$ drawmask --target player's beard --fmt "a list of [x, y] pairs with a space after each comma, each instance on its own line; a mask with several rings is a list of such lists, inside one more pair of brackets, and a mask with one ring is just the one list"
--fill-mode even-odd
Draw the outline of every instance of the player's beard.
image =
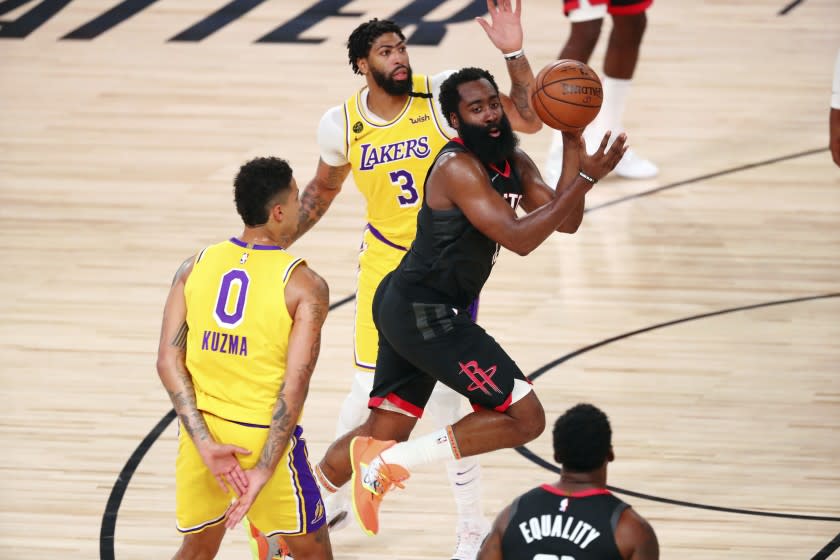
[[371, 73], [376, 84], [384, 90], [388, 94], [396, 96], [405, 95], [411, 92], [412, 88], [412, 69], [406, 65], [407, 77], [403, 80], [395, 80], [374, 68], [370, 68]]
[[[507, 116], [503, 114], [499, 122], [489, 125], [473, 125], [465, 123], [461, 118], [458, 132], [465, 145], [486, 165], [503, 162], [512, 156], [519, 140], [513, 131]], [[495, 138], [489, 135], [494, 128], [500, 130], [500, 136]]]

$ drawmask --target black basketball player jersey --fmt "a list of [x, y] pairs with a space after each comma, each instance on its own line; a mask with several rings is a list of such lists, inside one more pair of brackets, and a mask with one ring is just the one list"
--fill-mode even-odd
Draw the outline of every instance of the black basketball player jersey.
[[[488, 278], [499, 252], [499, 245], [475, 228], [460, 209], [436, 210], [429, 208], [424, 197], [418, 216], [416, 236], [408, 252], [396, 270], [394, 280], [410, 297], [429, 303], [445, 303], [454, 307], [465, 309], [474, 302]], [[523, 192], [518, 172], [510, 162], [505, 162], [503, 167], [494, 165], [486, 166], [494, 190], [516, 210]], [[442, 155], [451, 152], [468, 152], [459, 137], [445, 145], [437, 155], [433, 167]]]
[[568, 560], [622, 560], [615, 541], [614, 532], [621, 514], [629, 505], [614, 496], [607, 489], [594, 489], [568, 494], [551, 485], [545, 484], [522, 495], [512, 504], [510, 521], [502, 537], [502, 549], [505, 560], [531, 560], [535, 558], [554, 558]]

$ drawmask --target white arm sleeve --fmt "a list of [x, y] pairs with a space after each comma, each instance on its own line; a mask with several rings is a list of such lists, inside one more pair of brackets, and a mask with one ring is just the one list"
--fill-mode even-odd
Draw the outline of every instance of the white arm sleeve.
[[831, 107], [835, 109], [840, 109], [840, 50], [839, 48], [835, 62], [833, 81], [831, 104]]
[[456, 71], [452, 70], [447, 70], [430, 77], [430, 86], [431, 92], [434, 97], [434, 104], [436, 112], [439, 118], [439, 121], [444, 128], [444, 131], [451, 137], [455, 137], [459, 134], [448, 125], [447, 119], [442, 112], [439, 101], [439, 95], [442, 82]]
[[340, 167], [349, 163], [346, 158], [345, 151], [345, 127], [343, 106], [339, 105], [331, 108], [323, 115], [320, 121], [317, 135], [320, 153], [320, 158], [328, 165], [335, 167]]

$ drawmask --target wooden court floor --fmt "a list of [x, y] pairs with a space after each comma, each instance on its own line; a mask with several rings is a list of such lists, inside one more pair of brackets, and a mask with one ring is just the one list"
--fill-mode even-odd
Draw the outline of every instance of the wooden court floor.
[[[826, 559], [840, 544], [840, 176], [828, 153], [828, 109], [833, 61], [840, 43], [840, 5], [834, 0], [730, 2], [657, 2], [653, 6], [626, 119], [631, 145], [662, 168], [659, 178], [646, 181], [603, 180], [588, 197], [588, 215], [576, 236], [554, 237], [525, 259], [504, 252], [483, 295], [480, 321], [531, 375], [551, 421], [575, 402], [594, 402], [610, 415], [617, 459], [610, 468], [610, 484], [656, 528], [664, 559]], [[179, 543], [174, 527], [175, 425], [154, 368], [161, 309], [173, 273], [182, 260], [207, 244], [240, 232], [229, 185], [239, 164], [259, 154], [288, 158], [301, 185], [309, 180], [317, 162], [316, 127], [323, 110], [346, 99], [362, 81], [347, 66], [344, 42], [351, 29], [372, 16], [422, 17], [427, 21], [455, 20], [483, 1], [359, 0], [237, 2], [170, 0], [0, 2], [0, 291], [5, 298], [0, 307], [0, 559], [68, 558], [122, 560], [170, 557]], [[322, 222], [293, 248], [329, 281], [334, 308], [325, 326], [323, 347], [303, 421], [313, 461], [333, 439], [335, 411], [349, 386], [356, 251], [362, 227], [362, 200], [350, 182]], [[406, 489], [387, 498], [377, 539], [352, 528], [333, 535], [337, 559], [443, 559], [452, 551], [454, 510], [442, 466], [416, 471]], [[500, 451], [483, 456], [485, 511], [492, 517], [517, 494], [554, 476], [549, 430], [526, 449]], [[489, 69], [508, 87], [503, 61], [474, 22], [451, 23], [437, 45], [410, 44], [412, 65], [420, 74], [475, 64]], [[535, 69], [552, 60], [569, 31], [558, 0], [525, 0], [526, 51]], [[541, 164], [551, 137], [547, 129], [521, 139], [522, 146]], [[219, 559], [248, 558], [244, 536], [228, 534]], [[430, 42], [429, 26], [409, 24], [405, 29]], [[605, 36], [591, 62], [600, 73]]]

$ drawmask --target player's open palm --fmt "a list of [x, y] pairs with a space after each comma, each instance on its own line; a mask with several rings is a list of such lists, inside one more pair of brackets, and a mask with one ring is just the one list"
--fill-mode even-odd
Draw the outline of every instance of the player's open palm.
[[620, 133], [613, 143], [608, 147], [611, 132], [607, 130], [597, 150], [591, 155], [587, 154], [586, 145], [582, 136], [579, 149], [580, 159], [580, 169], [589, 176], [597, 180], [601, 179], [614, 169], [623, 156], [629, 146], [626, 145], [627, 137], [625, 133]]
[[[487, 5], [490, 18], [489, 24], [485, 19], [479, 17], [475, 20], [480, 24], [493, 44], [504, 53], [514, 52], [522, 48], [523, 40], [523, 32], [521, 22], [521, 8], [522, 0], [487, 0]], [[514, 1], [518, 2], [515, 11], [512, 5]]]
[[219, 484], [220, 488], [226, 493], [228, 492], [227, 484], [231, 485], [237, 494], [244, 494], [248, 486], [248, 481], [236, 455], [250, 455], [252, 451], [233, 445], [213, 442], [200, 448], [200, 454], [204, 463], [214, 476]]
[[274, 472], [264, 467], [255, 467], [250, 469], [246, 469], [244, 472], [248, 482], [247, 490], [236, 499], [229, 509], [225, 526], [229, 529], [234, 529], [245, 516], [256, 499], [260, 492]]

